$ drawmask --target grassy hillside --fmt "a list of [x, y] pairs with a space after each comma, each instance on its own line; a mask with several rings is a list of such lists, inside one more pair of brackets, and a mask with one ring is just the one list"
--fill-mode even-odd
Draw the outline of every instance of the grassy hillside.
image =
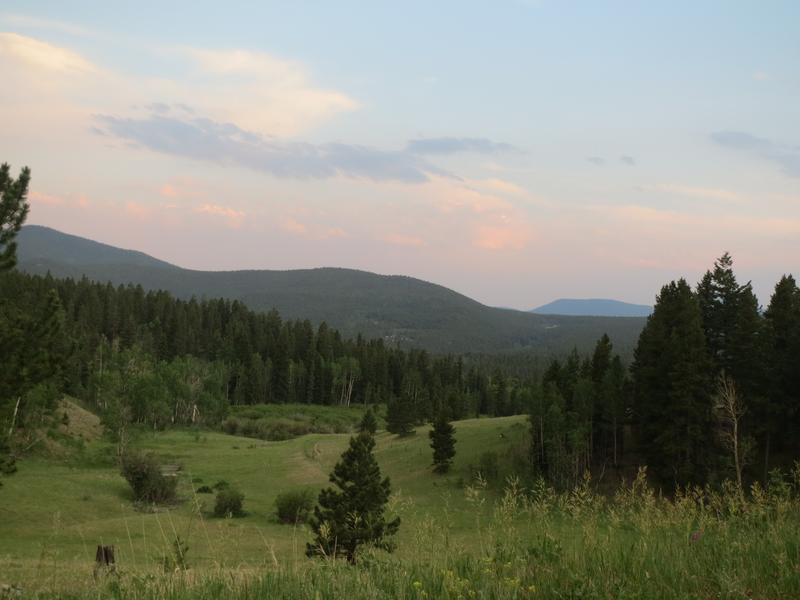
[[621, 353], [631, 353], [645, 320], [640, 318], [567, 317], [541, 315], [486, 306], [444, 287], [409, 277], [380, 275], [350, 269], [328, 268], [285, 271], [237, 271], [213, 272], [182, 269], [135, 252], [118, 249], [42, 227], [27, 226], [19, 234], [19, 268], [32, 273], [79, 277], [85, 274], [92, 279], [116, 284], [139, 283], [146, 289], [165, 289], [179, 297], [224, 297], [241, 300], [251, 308], [261, 310], [277, 309], [284, 318], [308, 319], [315, 323], [325, 321], [349, 337], [361, 334], [367, 337], [380, 337], [403, 346], [423, 347], [435, 352], [489, 352], [528, 349], [543, 355], [568, 352], [574, 346], [587, 351], [603, 333], [608, 333]]
[[[526, 426], [522, 417], [457, 421], [458, 454], [453, 474], [443, 477], [431, 475], [425, 427], [406, 439], [379, 433], [376, 454], [383, 472], [391, 476], [395, 494], [389, 511], [402, 517], [396, 554], [367, 553], [357, 567], [304, 558], [302, 549], [310, 536], [306, 528], [279, 525], [271, 514], [275, 496], [286, 489], [320, 489], [349, 438], [343, 434], [314, 434], [288, 441], [267, 443], [215, 433], [183, 431], [144, 435], [136, 444], [179, 464], [182, 504], [152, 512], [137, 512], [131, 504], [128, 487], [109, 462], [110, 450], [103, 442], [91, 441], [71, 460], [26, 459], [0, 492], [0, 585], [13, 585], [30, 598], [298, 598], [302, 599], [543, 598], [755, 598], [800, 598], [800, 466], [793, 479], [768, 490], [756, 489], [747, 501], [730, 492], [695, 491], [672, 502], [657, 498], [641, 479], [622, 487], [612, 501], [595, 495], [587, 484], [560, 496], [544, 488], [494, 490], [462, 485], [461, 479], [487, 450], [497, 452], [502, 466], [523, 442]], [[211, 498], [193, 490], [223, 478], [246, 493], [246, 517], [239, 519], [212, 519], [207, 514]], [[118, 566], [117, 575], [91, 576], [96, 544], [115, 544]], [[164, 571], [162, 560], [177, 535], [188, 544], [188, 571]]]
[[[21, 461], [19, 472], [5, 480], [0, 496], [0, 573], [9, 579], [69, 582], [74, 576], [89, 578], [96, 544], [115, 544], [121, 567], [152, 568], [177, 534], [188, 541], [190, 561], [196, 568], [218, 566], [253, 569], [278, 562], [285, 565], [305, 561], [304, 544], [311, 539], [307, 531], [278, 523], [273, 514], [276, 495], [285, 490], [308, 488], [316, 491], [328, 485], [328, 475], [347, 445], [350, 434], [313, 434], [281, 442], [268, 442], [210, 432], [174, 431], [143, 436], [135, 443], [140, 448], [157, 452], [167, 462], [180, 464], [179, 493], [184, 502], [174, 508], [153, 513], [136, 512], [131, 502], [129, 487], [111, 461], [113, 450], [103, 441], [92, 441], [69, 460], [38, 457]], [[431, 456], [426, 428], [420, 428], [416, 435], [402, 439], [386, 433], [378, 433], [376, 455], [384, 473], [390, 476], [396, 496], [393, 509], [401, 515], [404, 524], [399, 539], [399, 556], [413, 555], [415, 533], [428, 518], [442, 519], [448, 510], [455, 537], [470, 545], [474, 517], [466, 501], [458, 480], [468, 475], [470, 463], [477, 463], [482, 452], [495, 451], [501, 455], [521, 442], [526, 429], [524, 416], [457, 422], [458, 453], [451, 476], [434, 476], [429, 468]], [[214, 496], [193, 493], [200, 485], [212, 485], [222, 479], [244, 491], [247, 517], [231, 520], [209, 518]]]

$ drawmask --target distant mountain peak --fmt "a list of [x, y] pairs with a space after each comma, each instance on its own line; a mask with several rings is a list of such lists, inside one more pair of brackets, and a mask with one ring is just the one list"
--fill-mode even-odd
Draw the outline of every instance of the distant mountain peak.
[[175, 269], [174, 265], [152, 257], [140, 251], [123, 249], [40, 225], [24, 225], [18, 235], [19, 248], [18, 253], [21, 264], [54, 261], [66, 265], [78, 266], [122, 264]]
[[652, 306], [628, 303], [612, 299], [601, 299], [597, 298], [583, 299], [576, 299], [562, 298], [533, 309], [529, 312], [540, 314], [572, 316], [594, 316], [617, 317], [645, 317], [652, 313]]

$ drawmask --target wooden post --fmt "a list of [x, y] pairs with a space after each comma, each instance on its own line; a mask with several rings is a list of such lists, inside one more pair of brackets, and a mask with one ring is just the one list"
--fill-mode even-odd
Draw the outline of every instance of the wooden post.
[[104, 571], [116, 574], [115, 555], [114, 546], [98, 545], [96, 549], [95, 564], [93, 574], [96, 580], [99, 572]]

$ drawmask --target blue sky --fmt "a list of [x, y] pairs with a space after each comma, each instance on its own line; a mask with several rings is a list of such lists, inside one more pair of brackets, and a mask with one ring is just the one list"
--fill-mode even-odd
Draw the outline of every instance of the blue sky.
[[732, 252], [741, 279], [752, 279], [763, 304], [779, 274], [800, 271], [800, 6], [794, 2], [483, 2], [193, 3], [9, 2], [0, 11], [0, 63], [9, 84], [0, 96], [0, 159], [34, 169], [31, 221], [146, 252], [191, 268], [283, 268], [342, 266], [415, 276], [449, 286], [486, 303], [526, 308], [560, 297], [611, 297], [649, 303], [662, 283], [680, 275], [694, 281], [725, 250]]

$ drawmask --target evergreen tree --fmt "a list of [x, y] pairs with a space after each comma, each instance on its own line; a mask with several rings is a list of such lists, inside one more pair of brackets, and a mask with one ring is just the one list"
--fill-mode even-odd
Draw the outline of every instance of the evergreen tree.
[[377, 421], [374, 413], [371, 406], [364, 414], [361, 421], [359, 425], [359, 432], [363, 433], [367, 433], [371, 435], [375, 434], [377, 430]]
[[[7, 427], [3, 417], [5, 412], [11, 410], [9, 405], [16, 403], [16, 407], [13, 411], [11, 429], [13, 429], [20, 398], [26, 378], [24, 372], [25, 364], [18, 364], [23, 373], [14, 370], [15, 363], [22, 363], [15, 359], [31, 344], [25, 340], [24, 330], [19, 327], [20, 320], [16, 314], [8, 314], [15, 311], [0, 299], [0, 362], [4, 372], [3, 379], [7, 378], [14, 381], [4, 381], [3, 390], [0, 390], [0, 474], [7, 475], [16, 471], [15, 461], [10, 449], [10, 440], [6, 439]], [[27, 216], [29, 208], [26, 198], [31, 171], [25, 166], [16, 180], [10, 175], [10, 167], [6, 162], [0, 165], [0, 278], [16, 265], [16, 236]]]
[[764, 453], [764, 473], [768, 473], [772, 446], [777, 450], [787, 450], [796, 456], [800, 449], [800, 373], [798, 358], [800, 354], [800, 291], [793, 276], [789, 275], [782, 277], [775, 287], [769, 306], [765, 312], [767, 347], [767, 398], [760, 416], [764, 423], [766, 433]]
[[409, 435], [414, 432], [413, 426], [414, 418], [413, 406], [409, 397], [404, 393], [400, 397], [396, 398], [388, 403], [387, 411], [386, 424], [387, 431], [402, 436]]
[[351, 438], [349, 447], [343, 454], [330, 476], [330, 480], [337, 488], [328, 488], [320, 492], [318, 505], [309, 523], [316, 539], [307, 545], [306, 556], [345, 557], [349, 563], [356, 563], [358, 549], [366, 543], [390, 551], [394, 548], [391, 539], [401, 525], [399, 517], [387, 522], [385, 512], [391, 489], [389, 478], [381, 478], [381, 472], [373, 453], [375, 442], [373, 437], [365, 432]]
[[453, 426], [447, 419], [445, 413], [440, 413], [434, 423], [429, 435], [433, 452], [433, 466], [436, 473], [445, 473], [449, 470], [452, 460], [455, 455], [455, 439], [454, 434], [455, 430]]
[[619, 355], [615, 355], [601, 382], [599, 395], [601, 404], [603, 408], [603, 434], [605, 454], [609, 455], [609, 446], [613, 466], [618, 466], [619, 460], [624, 451], [622, 429], [625, 417], [626, 400], [625, 396], [626, 380], [626, 372]]
[[715, 262], [714, 271], [708, 271], [698, 285], [697, 295], [703, 317], [703, 326], [716, 377], [723, 376], [731, 379], [739, 395], [744, 398], [750, 408], [747, 415], [742, 419], [742, 435], [751, 439], [757, 439], [764, 452], [766, 462], [768, 454], [769, 433], [765, 427], [767, 419], [768, 401], [766, 392], [767, 364], [765, 360], [767, 352], [766, 326], [750, 282], [740, 286], [733, 271], [733, 259], [726, 253]]
[[30, 177], [30, 171], [28, 167], [24, 167], [16, 181], [10, 174], [10, 166], [4, 162], [0, 167], [0, 273], [12, 269], [16, 264], [16, 236], [25, 220], [29, 210], [29, 205], [26, 199]]
[[713, 430], [712, 392], [714, 378], [703, 329], [699, 304], [686, 282], [682, 279], [663, 287], [637, 345], [632, 369], [638, 434], [650, 470], [664, 482], [673, 482], [678, 484], [701, 483], [707, 479], [712, 459], [709, 432]]
[[715, 261], [713, 271], [707, 271], [697, 286], [697, 297], [702, 319], [702, 326], [711, 357], [718, 369], [723, 369], [729, 372], [729, 359], [730, 355], [729, 342], [736, 318], [737, 304], [740, 289], [733, 271], [733, 260], [728, 252]]

